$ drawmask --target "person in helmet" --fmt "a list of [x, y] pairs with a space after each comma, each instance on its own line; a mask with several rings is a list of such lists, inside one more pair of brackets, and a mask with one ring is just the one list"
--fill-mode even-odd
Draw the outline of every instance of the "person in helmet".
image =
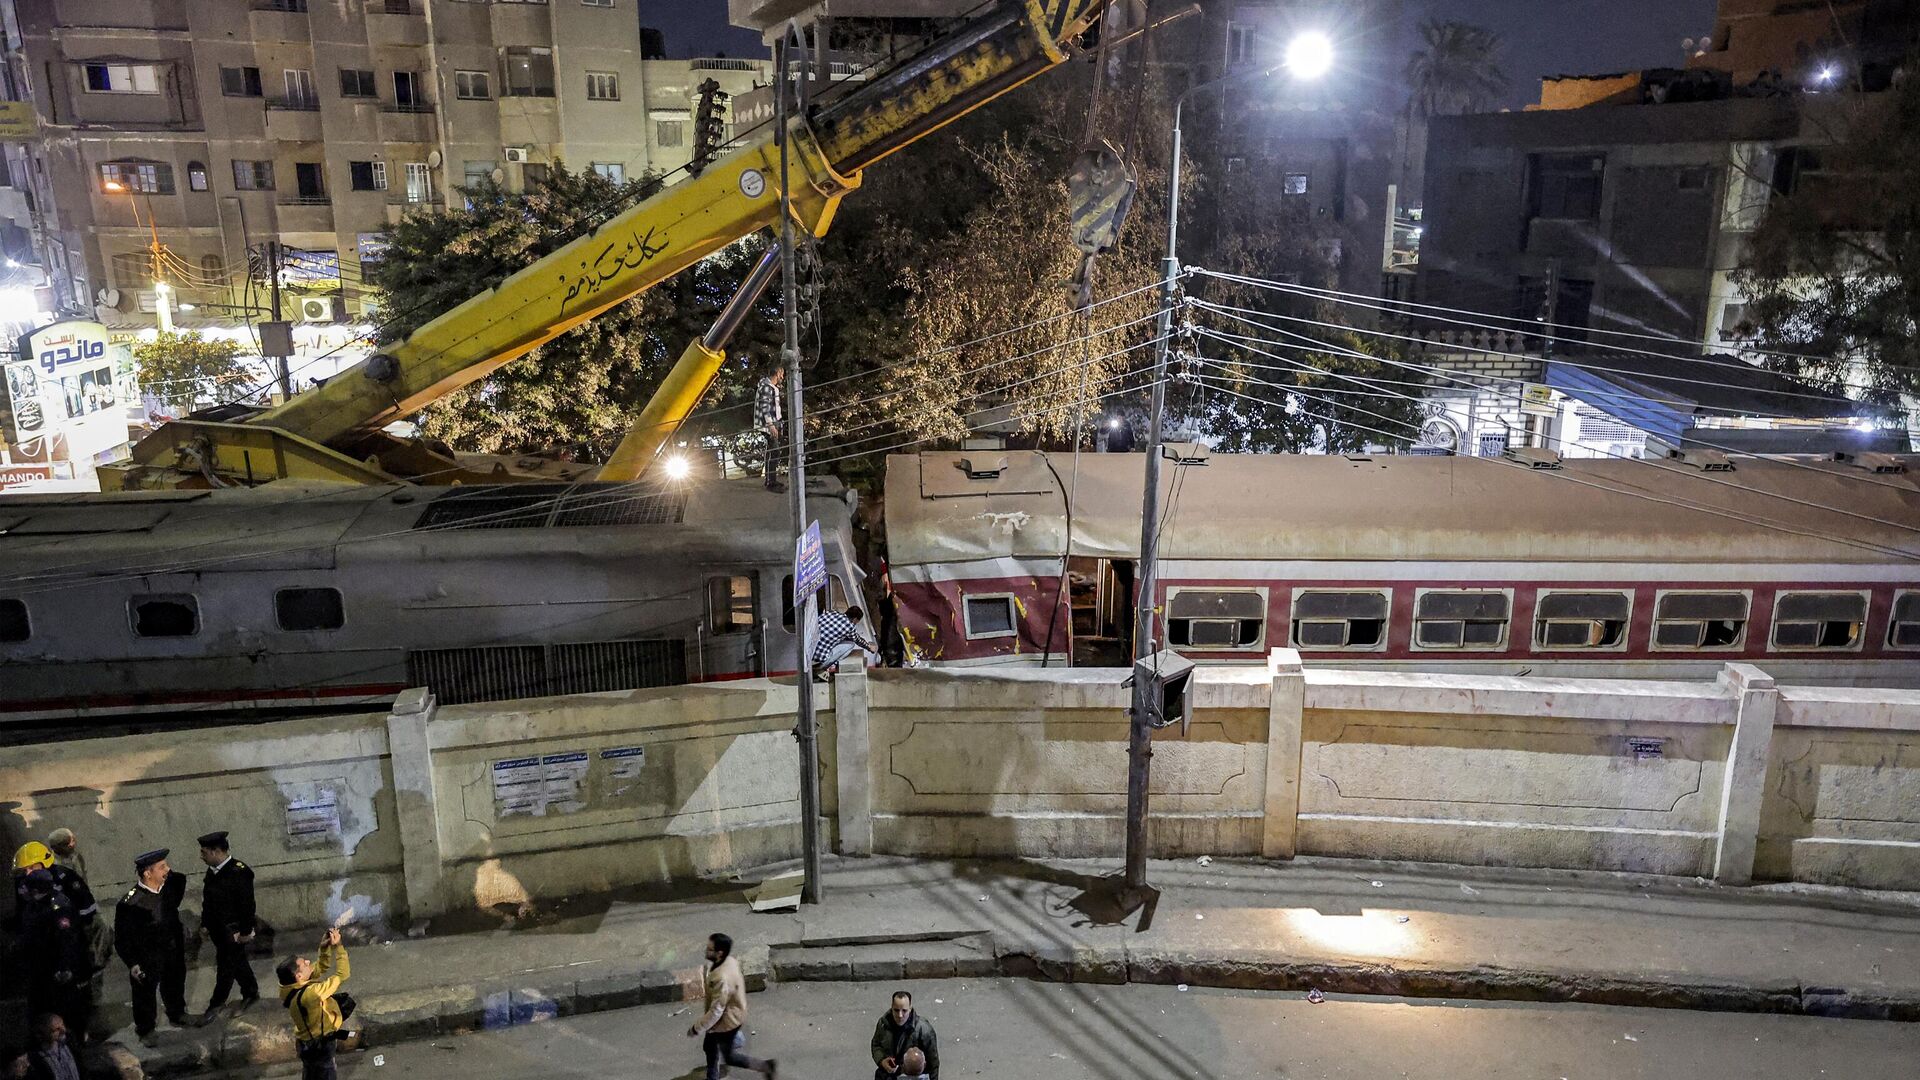
[[19, 909], [21, 958], [30, 1015], [51, 1013], [66, 1017], [75, 1030], [85, 1030], [91, 1011], [90, 977], [92, 969], [86, 934], [70, 900], [56, 886], [51, 872], [37, 865], [19, 876], [24, 899]]
[[45, 844], [31, 840], [16, 850], [13, 867], [17, 896], [21, 895], [24, 876], [34, 869], [42, 869], [48, 873], [57, 889], [70, 901], [81, 919], [91, 922], [98, 913], [97, 903], [84, 877], [73, 869], [58, 862], [53, 851]]

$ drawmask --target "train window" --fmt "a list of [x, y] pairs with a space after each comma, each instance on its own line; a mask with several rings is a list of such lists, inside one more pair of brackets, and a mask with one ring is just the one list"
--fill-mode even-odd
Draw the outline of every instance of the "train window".
[[0, 642], [16, 642], [28, 640], [31, 635], [31, 630], [28, 614], [24, 601], [17, 599], [0, 599]]
[[1390, 599], [1386, 591], [1353, 591], [1303, 590], [1296, 593], [1293, 601], [1292, 633], [1295, 646], [1304, 649], [1337, 649], [1370, 650], [1384, 647]]
[[708, 632], [717, 635], [752, 631], [755, 624], [755, 608], [752, 576], [746, 575], [709, 577], [707, 584]]
[[1267, 606], [1266, 590], [1228, 590], [1183, 588], [1170, 590], [1166, 608], [1167, 640], [1170, 646], [1195, 649], [1259, 649], [1264, 635]]
[[1434, 591], [1421, 592], [1416, 601], [1414, 643], [1420, 649], [1500, 650], [1506, 646], [1512, 597], [1505, 591]]
[[1775, 604], [1772, 642], [1777, 649], [1852, 649], [1860, 645], [1867, 613], [1868, 599], [1866, 594], [1858, 592], [1795, 592], [1779, 594]]
[[278, 590], [275, 595], [276, 619], [282, 631], [324, 631], [340, 629], [344, 624], [344, 612], [342, 594], [335, 588], [319, 587], [315, 588], [289, 588]]
[[129, 602], [129, 610], [134, 633], [141, 637], [175, 637], [196, 635], [199, 631], [197, 599], [189, 594], [147, 594], [133, 596]]
[[964, 611], [966, 635], [969, 639], [1012, 637], [1017, 635], [1015, 603], [1011, 594], [965, 596]]
[[[1897, 594], [1892, 610], [1888, 632], [1887, 645], [1897, 648], [1920, 648], [1920, 592], [1904, 591]], [[4, 630], [0, 630], [0, 640], [5, 640]], [[0, 613], [0, 624], [4, 624], [4, 615]]]
[[[823, 586], [816, 594], [816, 612], [826, 610], [829, 606], [834, 610], [844, 610], [847, 604], [845, 589], [839, 576], [830, 574], [827, 586]], [[796, 625], [796, 612], [793, 595], [793, 575], [785, 575], [782, 585], [782, 625], [788, 632], [794, 632]]]
[[1590, 649], [1623, 648], [1626, 642], [1626, 632], [1631, 612], [1631, 595], [1621, 592], [1541, 592], [1536, 606], [1535, 647], [1559, 649]]
[[1749, 603], [1747, 594], [1739, 592], [1663, 592], [1657, 597], [1653, 631], [1653, 646], [1659, 649], [1727, 649], [1739, 647], [1744, 640]]

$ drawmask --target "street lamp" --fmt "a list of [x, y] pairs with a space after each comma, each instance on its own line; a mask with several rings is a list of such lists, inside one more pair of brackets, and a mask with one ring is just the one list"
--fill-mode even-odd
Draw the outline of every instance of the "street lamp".
[[[164, 279], [162, 271], [162, 247], [157, 234], [157, 220], [154, 216], [149, 196], [147, 222], [150, 232], [151, 267], [154, 281], [158, 330], [162, 333], [171, 333], [174, 329], [171, 316], [171, 287]], [[133, 197], [135, 193], [129, 186], [117, 180], [108, 179], [103, 182], [103, 188], [110, 193], [126, 193], [129, 197], [129, 204], [133, 211], [137, 229], [140, 224], [139, 201]]]
[[[1173, 117], [1168, 216], [1146, 453], [1141, 538], [1133, 654], [1136, 661], [1153, 656], [1158, 518], [1158, 491], [1168, 353], [1179, 268], [1177, 246], [1183, 109], [1188, 97], [1233, 82], [1267, 77], [1284, 68], [1296, 81], [1312, 81], [1328, 73], [1335, 59], [1332, 43], [1323, 32], [1306, 31], [1290, 41], [1280, 65], [1240, 70], [1188, 89], [1177, 98]], [[1146, 812], [1153, 689], [1147, 680], [1135, 676], [1130, 729], [1126, 848], [1124, 884], [1130, 899], [1141, 899], [1145, 886]]]

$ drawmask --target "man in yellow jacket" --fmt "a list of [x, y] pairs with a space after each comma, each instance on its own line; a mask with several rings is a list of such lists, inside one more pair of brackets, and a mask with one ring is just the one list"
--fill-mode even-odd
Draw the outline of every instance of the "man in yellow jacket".
[[281, 1001], [290, 1013], [304, 1080], [336, 1080], [334, 1056], [338, 1045], [354, 1036], [343, 1026], [356, 1007], [352, 997], [338, 988], [351, 975], [348, 955], [341, 943], [339, 929], [330, 929], [320, 942], [318, 963], [301, 956], [290, 957], [277, 967]]

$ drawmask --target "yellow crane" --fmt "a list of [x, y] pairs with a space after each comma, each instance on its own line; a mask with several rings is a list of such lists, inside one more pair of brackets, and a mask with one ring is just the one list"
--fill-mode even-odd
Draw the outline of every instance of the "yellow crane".
[[[103, 487], [129, 489], [259, 484], [281, 479], [381, 483], [420, 477], [441, 483], [514, 478], [461, 464], [415, 441], [388, 436], [382, 429], [727, 246], [780, 220], [779, 145], [772, 131], [711, 162], [700, 174], [668, 187], [440, 316], [348, 371], [271, 409], [229, 419], [193, 418], [169, 422], [133, 447], [129, 458], [101, 468]], [[1071, 43], [1091, 27], [1108, 0], [1003, 0], [936, 38], [919, 53], [789, 121], [788, 132], [795, 226], [823, 236], [842, 197], [857, 188], [863, 169], [1066, 60]], [[771, 260], [763, 260], [705, 338], [688, 345], [600, 476], [627, 480], [640, 474], [698, 402], [720, 367], [724, 343], [772, 272]]]

